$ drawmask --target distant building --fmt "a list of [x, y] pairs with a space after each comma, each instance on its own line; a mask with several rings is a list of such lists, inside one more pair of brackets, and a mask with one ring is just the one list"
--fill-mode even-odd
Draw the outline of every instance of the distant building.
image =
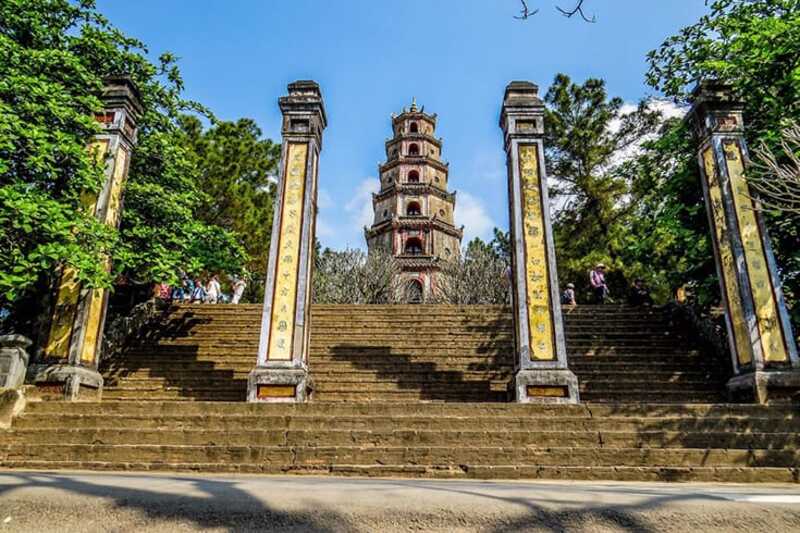
[[374, 223], [365, 232], [368, 249], [373, 250], [379, 247], [391, 252], [402, 265], [401, 283], [406, 299], [411, 302], [420, 302], [429, 298], [436, 285], [440, 261], [454, 258], [459, 254], [463, 231], [454, 225], [455, 192], [447, 192], [449, 165], [441, 160], [442, 141], [434, 136], [437, 116], [425, 113], [413, 100], [410, 109], [404, 109], [399, 116], [392, 115], [393, 136], [385, 144], [387, 160], [379, 168], [381, 186], [379, 192], [373, 195]]

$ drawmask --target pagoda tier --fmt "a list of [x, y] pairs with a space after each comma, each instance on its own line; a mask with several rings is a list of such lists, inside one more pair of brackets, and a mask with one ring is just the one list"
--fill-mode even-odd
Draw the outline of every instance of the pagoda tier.
[[379, 166], [380, 190], [373, 197], [374, 218], [372, 226], [364, 229], [369, 250], [380, 248], [390, 252], [402, 265], [402, 284], [410, 301], [425, 301], [434, 294], [440, 261], [456, 258], [460, 252], [463, 230], [455, 227], [454, 216], [456, 193], [448, 191], [449, 165], [441, 159], [443, 141], [434, 136], [437, 116], [426, 113], [413, 102], [409, 110], [403, 109], [401, 114], [392, 116], [393, 137], [385, 142], [386, 161]]

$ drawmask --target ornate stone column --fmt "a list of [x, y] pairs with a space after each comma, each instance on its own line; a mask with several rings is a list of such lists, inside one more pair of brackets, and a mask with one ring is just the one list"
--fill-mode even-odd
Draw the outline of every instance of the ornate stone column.
[[733, 99], [730, 87], [716, 82], [703, 82], [694, 91], [692, 109], [688, 117], [700, 142], [698, 155], [718, 274], [726, 312], [725, 317], [735, 376], [727, 384], [733, 397], [754, 397], [759, 404], [778, 399], [787, 399], [800, 391], [800, 362], [782, 292], [776, 264], [758, 202], [751, 193], [744, 175], [748, 160], [743, 124], [742, 104]]
[[547, 178], [544, 160], [543, 136], [544, 132], [544, 104], [538, 96], [538, 86], [527, 81], [513, 81], [506, 87], [500, 121], [500, 125], [504, 132], [504, 144], [507, 156], [512, 254], [512, 299], [515, 333], [516, 356], [514, 386], [516, 401], [524, 403], [578, 403], [579, 397], [577, 377], [568, 369], [549, 207]]
[[314, 81], [298, 81], [288, 85], [288, 96], [279, 98], [279, 106], [283, 114], [281, 172], [276, 202], [264, 300], [257, 365], [248, 377], [248, 402], [301, 402], [306, 400], [308, 388], [308, 371], [307, 358], [309, 334], [308, 328], [310, 305], [316, 210], [318, 164], [323, 130], [328, 125], [319, 86]]
[[[75, 269], [67, 267], [57, 274], [50, 314], [44, 321], [36, 356], [36, 363], [29, 367], [28, 380], [38, 385], [39, 393], [46, 396], [63, 397], [70, 400], [99, 398], [102, 391], [103, 379], [97, 371], [109, 293], [107, 289], [92, 289], [84, 287], [77, 281]], [[129, 78], [109, 78], [103, 92], [104, 111], [95, 116], [103, 131], [94, 137], [89, 148], [98, 159], [105, 162], [105, 180], [98, 194], [87, 194], [82, 198], [83, 206], [105, 224], [117, 227], [120, 220], [123, 192], [128, 173], [131, 155], [137, 139], [137, 120], [142, 112], [138, 91]], [[106, 258], [106, 268], [111, 269], [110, 258]]]

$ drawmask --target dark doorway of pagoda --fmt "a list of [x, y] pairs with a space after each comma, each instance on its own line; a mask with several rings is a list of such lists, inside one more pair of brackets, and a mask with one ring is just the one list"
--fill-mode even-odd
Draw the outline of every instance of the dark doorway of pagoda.
[[422, 303], [423, 299], [423, 288], [421, 282], [418, 280], [411, 280], [406, 287], [406, 301], [412, 304], [417, 304]]

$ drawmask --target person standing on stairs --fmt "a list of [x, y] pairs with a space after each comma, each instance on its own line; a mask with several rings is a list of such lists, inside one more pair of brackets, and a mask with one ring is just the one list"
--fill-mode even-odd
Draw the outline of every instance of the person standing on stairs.
[[567, 305], [576, 306], [575, 285], [571, 283], [567, 283], [566, 290], [562, 293], [561, 302], [562, 304]]
[[208, 303], [215, 304], [219, 302], [221, 291], [221, 286], [217, 275], [213, 275], [210, 279], [206, 288], [206, 302]]
[[636, 279], [631, 289], [629, 296], [629, 303], [634, 306], [652, 306], [654, 303], [649, 290], [642, 279]]
[[242, 277], [238, 276], [234, 276], [232, 282], [232, 291], [233, 289], [232, 299], [231, 303], [235, 304], [239, 304], [241, 298], [246, 287], [246, 281]]
[[594, 293], [595, 304], [603, 304], [608, 296], [608, 288], [605, 279], [605, 272], [606, 268], [603, 263], [598, 263], [594, 269], [589, 273], [590, 283]]

